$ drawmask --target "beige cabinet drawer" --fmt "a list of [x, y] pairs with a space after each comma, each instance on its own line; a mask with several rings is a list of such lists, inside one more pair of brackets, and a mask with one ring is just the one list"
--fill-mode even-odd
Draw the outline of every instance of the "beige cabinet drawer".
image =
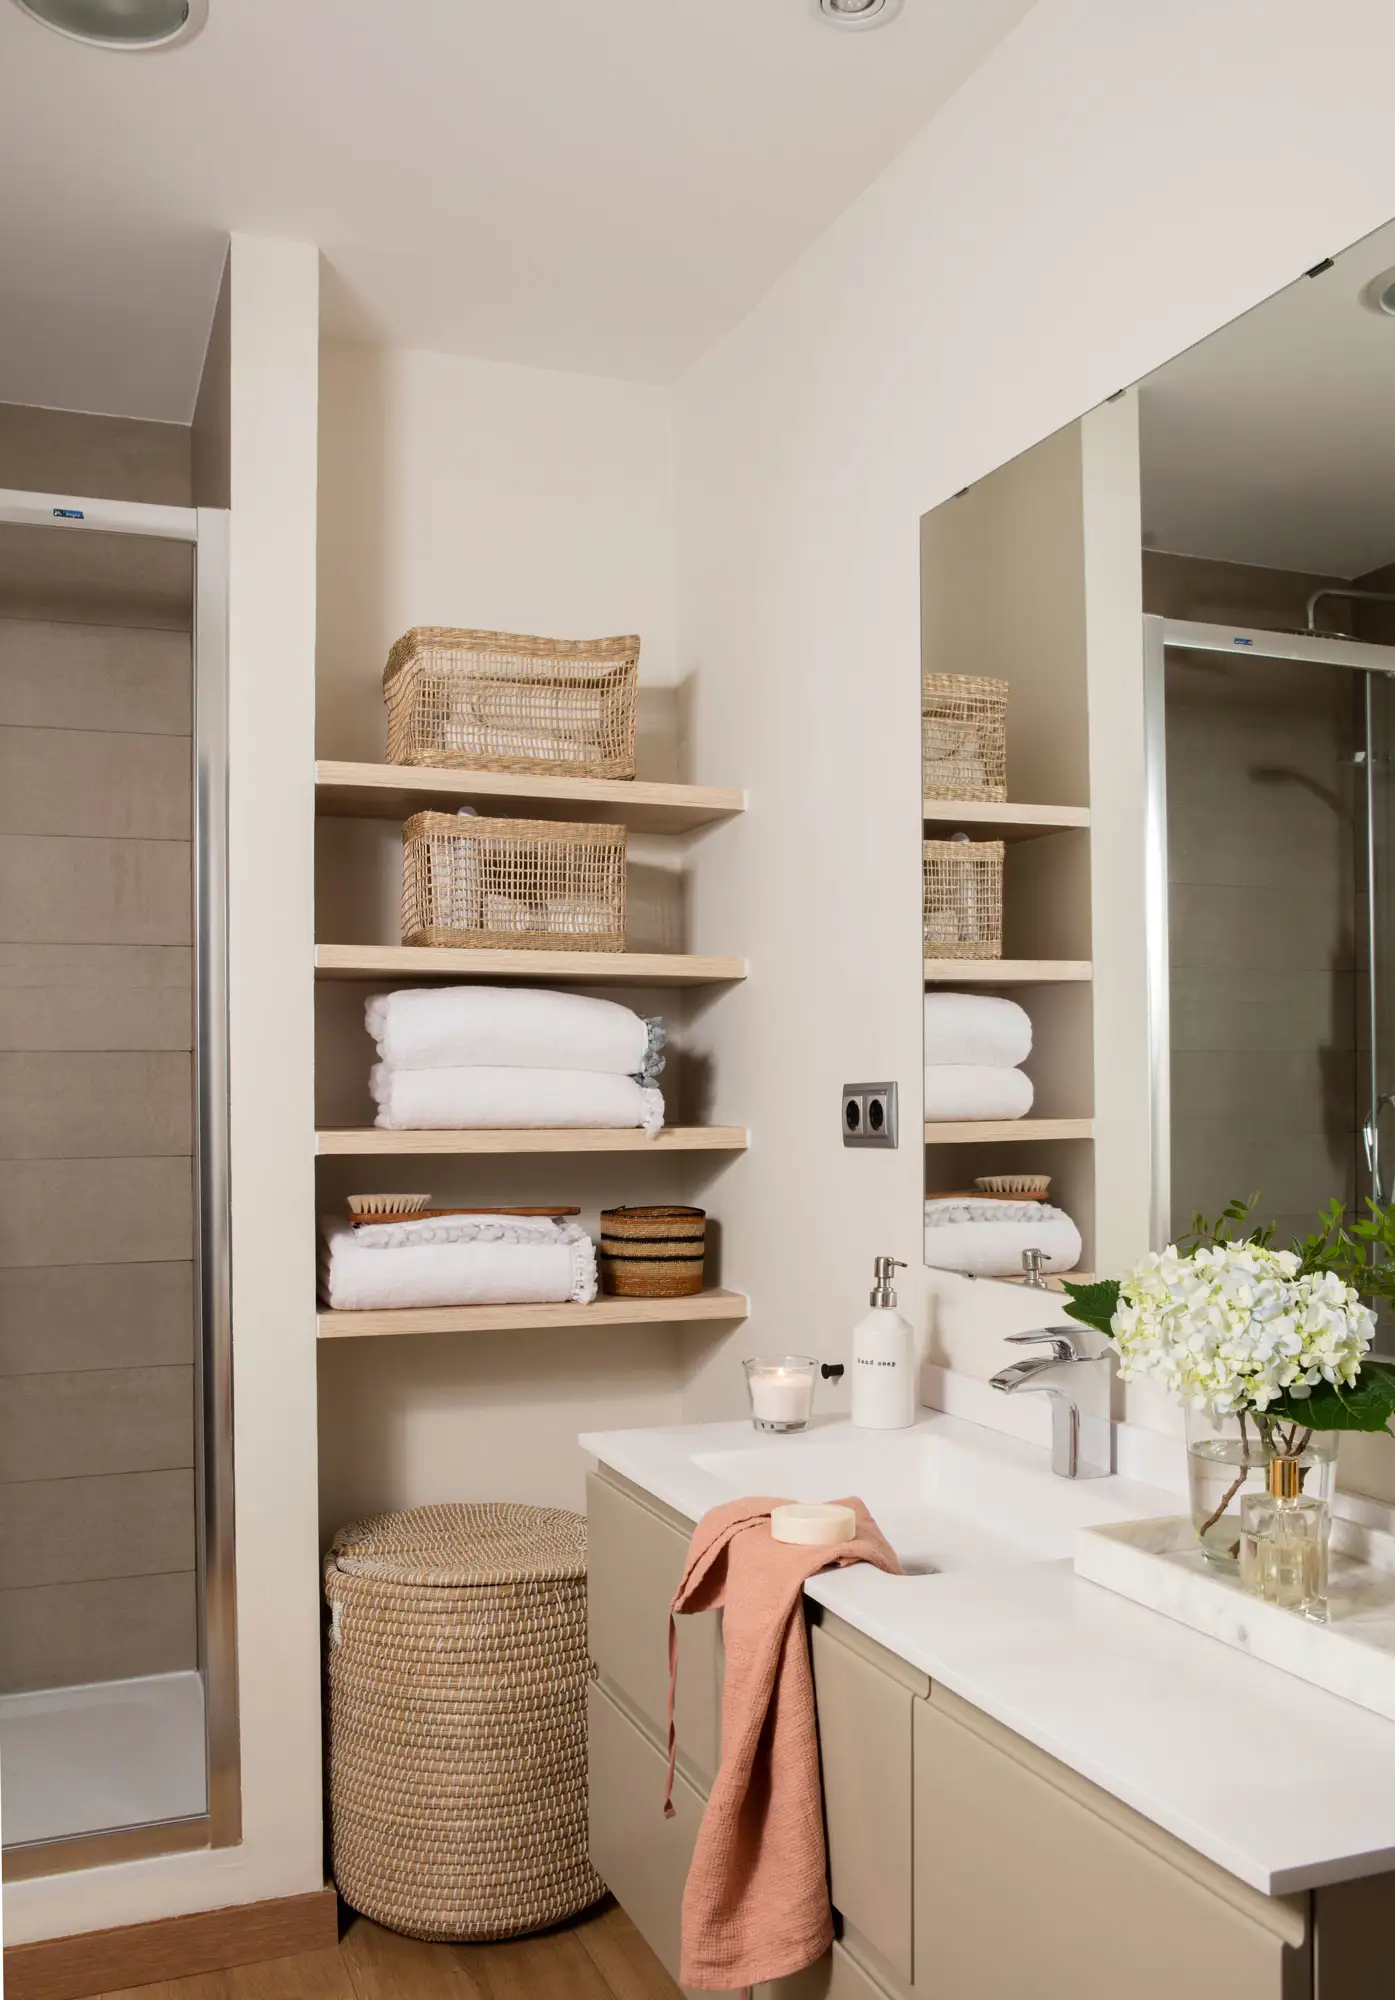
[[[608, 1691], [641, 1722], [656, 1743], [667, 1744], [668, 1655], [667, 1644], [669, 1604], [682, 1576], [690, 1537], [687, 1531], [599, 1474], [587, 1480], [588, 1550], [588, 1625], [590, 1654]], [[719, 1759], [722, 1667], [719, 1615], [711, 1611], [678, 1619], [679, 1669], [676, 1714], [681, 1767], [706, 1793]]]
[[1269, 1900], [1250, 1890], [995, 1724], [938, 1690], [915, 1712], [915, 1988], [941, 2000], [1117, 2000], [1176, 2000], [1179, 1994], [1225, 1995], [1225, 2000], [1302, 2000], [1311, 1992], [1305, 1899]]
[[835, 1909], [903, 1981], [912, 1977], [912, 1777], [914, 1696], [910, 1687], [838, 1635], [837, 1625], [817, 1624], [810, 1635], [816, 1693], [832, 1899]]
[[835, 1943], [830, 1954], [804, 1972], [755, 1989], [754, 2000], [892, 2000], [885, 1990], [857, 1964], [841, 1944]]

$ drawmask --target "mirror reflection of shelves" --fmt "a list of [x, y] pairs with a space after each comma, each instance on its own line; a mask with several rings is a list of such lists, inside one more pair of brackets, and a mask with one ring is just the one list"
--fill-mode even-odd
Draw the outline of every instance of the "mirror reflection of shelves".
[[971, 837], [1012, 842], [1043, 837], [1062, 830], [1087, 829], [1090, 822], [1089, 807], [943, 800], [928, 797], [923, 800], [923, 819], [925, 826], [970, 832]]

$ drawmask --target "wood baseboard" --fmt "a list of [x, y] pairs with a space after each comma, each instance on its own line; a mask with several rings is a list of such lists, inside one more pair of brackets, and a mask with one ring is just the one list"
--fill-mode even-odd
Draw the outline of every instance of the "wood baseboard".
[[314, 1892], [16, 1946], [3, 1951], [5, 2000], [81, 2000], [142, 1985], [186, 1978], [231, 1967], [307, 1953], [338, 1943], [337, 1895], [332, 1884]]

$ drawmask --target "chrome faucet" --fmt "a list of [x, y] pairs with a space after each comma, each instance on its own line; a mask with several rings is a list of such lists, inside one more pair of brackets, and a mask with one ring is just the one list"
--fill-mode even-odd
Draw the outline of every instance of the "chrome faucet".
[[1066, 1478], [1105, 1477], [1115, 1472], [1115, 1428], [1112, 1418], [1113, 1351], [1107, 1347], [1093, 1353], [1083, 1332], [1077, 1328], [1054, 1327], [1006, 1336], [1011, 1344], [1048, 1343], [1051, 1353], [1015, 1362], [991, 1377], [991, 1387], [1009, 1394], [1028, 1389], [1047, 1393], [1052, 1403], [1052, 1471]]

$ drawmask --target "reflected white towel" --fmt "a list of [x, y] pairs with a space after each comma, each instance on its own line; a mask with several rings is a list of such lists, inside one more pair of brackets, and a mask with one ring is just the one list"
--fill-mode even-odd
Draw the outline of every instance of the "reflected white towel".
[[1023, 1252], [1034, 1247], [1042, 1252], [1043, 1271], [1066, 1272], [1079, 1266], [1083, 1246], [1077, 1226], [1065, 1212], [1046, 1203], [932, 1199], [925, 1202], [925, 1264], [981, 1277], [1021, 1276]]
[[640, 1128], [653, 1138], [664, 1126], [664, 1100], [660, 1090], [637, 1083], [632, 1077], [591, 1071], [488, 1067], [402, 1069], [383, 1063], [370, 1069], [370, 1090], [378, 1107], [376, 1125], [396, 1129]]
[[402, 990], [372, 997], [366, 1004], [366, 1024], [383, 1061], [401, 1069], [453, 1068], [477, 1065], [499, 1068], [541, 1068], [652, 1077], [663, 1067], [657, 1051], [663, 1046], [662, 1022], [649, 1022], [618, 1003], [574, 994], [535, 989], [461, 985], [448, 987]]
[[322, 1299], [334, 1310], [383, 1310], [479, 1304], [590, 1302], [597, 1293], [595, 1250], [590, 1238], [573, 1224], [570, 1239], [544, 1243], [466, 1242], [423, 1244], [387, 1249], [368, 1247], [355, 1240], [357, 1233], [345, 1219], [327, 1218], [322, 1223], [320, 1286]]
[[472, 1242], [522, 1244], [572, 1242], [582, 1233], [578, 1224], [546, 1217], [500, 1216], [459, 1214], [408, 1218], [390, 1222], [352, 1223], [354, 1239], [361, 1247], [384, 1250], [433, 1244]]
[[1010, 1120], [1023, 1117], [1031, 1110], [1034, 1092], [1031, 1079], [1021, 1069], [961, 1064], [957, 1065], [927, 1065], [924, 1073], [925, 1099], [924, 1117], [932, 1121], [975, 1120]]
[[998, 996], [967, 992], [933, 991], [924, 995], [924, 1062], [933, 1065], [986, 1065], [1011, 1068], [1024, 1062], [1032, 1049], [1032, 1025], [1029, 1015], [1017, 1002]]

